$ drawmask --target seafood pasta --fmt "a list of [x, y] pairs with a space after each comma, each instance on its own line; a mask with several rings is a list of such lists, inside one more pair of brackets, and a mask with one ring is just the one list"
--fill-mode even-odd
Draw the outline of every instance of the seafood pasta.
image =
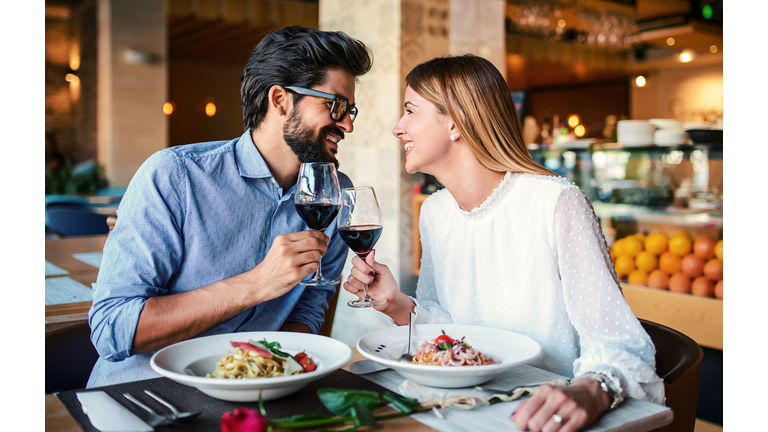
[[464, 336], [460, 339], [454, 339], [444, 333], [433, 340], [424, 340], [419, 343], [417, 347], [417, 352], [413, 358], [412, 363], [418, 364], [440, 366], [479, 366], [493, 364], [499, 364], [500, 362], [492, 357], [487, 357], [464, 341]]

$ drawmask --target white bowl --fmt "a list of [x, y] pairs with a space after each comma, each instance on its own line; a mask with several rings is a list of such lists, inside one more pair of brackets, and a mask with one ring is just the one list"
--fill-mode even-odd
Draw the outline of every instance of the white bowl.
[[458, 388], [475, 386], [490, 380], [499, 374], [518, 366], [533, 362], [541, 353], [541, 346], [531, 338], [514, 332], [498, 329], [478, 326], [451, 324], [421, 324], [415, 326], [414, 349], [422, 340], [435, 338], [444, 332], [453, 338], [458, 339], [465, 337], [465, 342], [486, 356], [499, 360], [500, 364], [477, 366], [437, 366], [403, 363], [398, 360], [407, 342], [408, 326], [394, 327], [370, 333], [362, 337], [357, 343], [357, 349], [364, 356], [376, 362], [389, 367], [396, 371], [405, 378], [418, 384], [440, 388]]
[[[340, 341], [323, 336], [302, 333], [284, 332], [243, 332], [202, 337], [180, 342], [162, 349], [153, 355], [150, 361], [151, 367], [158, 373], [177, 382], [194, 387], [214, 398], [236, 402], [258, 402], [260, 392], [263, 400], [276, 399], [294, 393], [312, 381], [319, 379], [341, 368], [352, 358], [351, 348]], [[257, 341], [279, 342], [281, 346], [280, 350], [293, 355], [303, 351], [316, 362], [317, 369], [311, 372], [283, 377], [240, 379], [207, 378], [205, 374], [214, 372], [217, 363], [228, 351], [235, 352], [229, 341], [246, 342], [250, 339]]]

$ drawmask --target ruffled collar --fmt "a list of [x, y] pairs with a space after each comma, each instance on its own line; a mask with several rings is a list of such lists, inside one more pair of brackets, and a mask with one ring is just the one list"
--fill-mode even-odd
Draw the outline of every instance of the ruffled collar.
[[462, 210], [456, 201], [452, 196], [452, 205], [462, 216], [476, 218], [488, 213], [493, 209], [500, 200], [502, 195], [510, 188], [513, 183], [511, 180], [513, 176], [511, 172], [506, 172], [505, 176], [499, 184], [480, 206], [468, 211]]

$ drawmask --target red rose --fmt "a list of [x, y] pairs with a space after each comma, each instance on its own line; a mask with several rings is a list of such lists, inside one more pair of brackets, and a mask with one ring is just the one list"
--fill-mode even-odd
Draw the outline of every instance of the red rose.
[[266, 432], [268, 424], [268, 419], [263, 416], [260, 412], [245, 408], [236, 408], [233, 413], [226, 412], [222, 415], [222, 419], [220, 425], [222, 432]]

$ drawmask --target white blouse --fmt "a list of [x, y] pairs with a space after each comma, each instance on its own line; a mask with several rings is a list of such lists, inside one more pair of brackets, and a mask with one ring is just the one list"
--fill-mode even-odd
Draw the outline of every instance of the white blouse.
[[589, 373], [603, 373], [622, 396], [664, 403], [664, 384], [655, 372], [655, 347], [624, 299], [610, 259], [608, 248], [590, 202], [581, 190], [566, 178], [508, 173], [499, 185], [481, 206], [469, 212], [462, 210], [446, 188], [435, 193], [423, 203], [419, 224], [423, 251], [416, 295], [416, 323], [452, 323], [485, 326], [504, 329], [527, 335], [541, 344], [543, 354], [533, 365], [562, 375], [578, 378]]

